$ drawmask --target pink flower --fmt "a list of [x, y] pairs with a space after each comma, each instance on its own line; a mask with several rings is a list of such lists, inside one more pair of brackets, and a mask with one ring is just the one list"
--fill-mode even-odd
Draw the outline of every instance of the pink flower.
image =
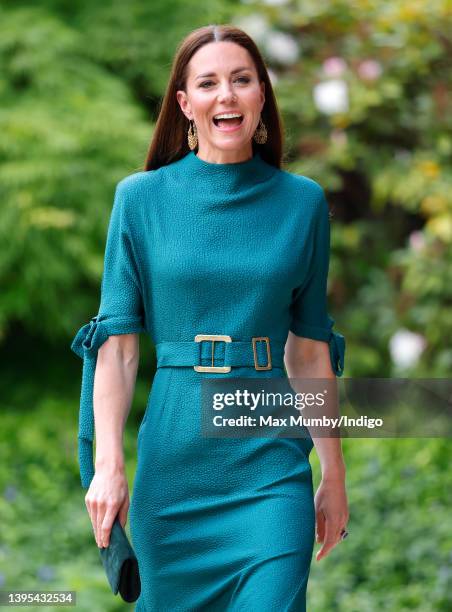
[[358, 67], [358, 73], [361, 78], [367, 80], [375, 80], [380, 76], [382, 72], [382, 68], [380, 63], [375, 60], [369, 59], [371, 60], [365, 60], [360, 63]]
[[425, 245], [425, 239], [424, 235], [422, 231], [417, 230], [410, 233], [409, 238], [409, 244], [411, 248], [415, 251], [421, 251]]
[[336, 57], [331, 57], [327, 59], [323, 62], [322, 68], [325, 75], [331, 78], [337, 77], [341, 76], [346, 69], [347, 69], [347, 65], [344, 59], [340, 57], [334, 56]]

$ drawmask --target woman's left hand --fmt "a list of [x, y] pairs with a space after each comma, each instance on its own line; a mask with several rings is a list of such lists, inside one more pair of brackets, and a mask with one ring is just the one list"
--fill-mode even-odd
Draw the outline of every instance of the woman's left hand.
[[315, 496], [314, 500], [316, 515], [316, 541], [324, 544], [316, 555], [316, 560], [318, 561], [329, 553], [332, 548], [341, 541], [341, 530], [346, 528], [349, 517], [348, 505], [345, 484], [345, 477], [340, 476], [336, 477], [323, 477]]

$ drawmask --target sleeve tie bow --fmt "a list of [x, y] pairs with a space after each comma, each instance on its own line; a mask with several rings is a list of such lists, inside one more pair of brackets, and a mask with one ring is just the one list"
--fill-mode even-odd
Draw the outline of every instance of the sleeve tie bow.
[[83, 365], [79, 417], [78, 442], [78, 455], [82, 487], [88, 488], [94, 475], [93, 451], [94, 429], [94, 415], [93, 402], [94, 380], [97, 361], [97, 354], [100, 347], [111, 335], [145, 332], [141, 317], [135, 316], [108, 317], [104, 314], [98, 314], [78, 330], [71, 344], [72, 351], [83, 359]]

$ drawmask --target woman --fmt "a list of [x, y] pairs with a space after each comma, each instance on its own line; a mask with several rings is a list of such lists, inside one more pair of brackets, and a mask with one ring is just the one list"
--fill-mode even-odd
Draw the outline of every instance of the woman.
[[[108, 546], [111, 525], [117, 513], [124, 527], [129, 509], [132, 541], [139, 561], [142, 589], [136, 611], [265, 610], [304, 611], [316, 520], [318, 541], [324, 543], [316, 559], [326, 555], [343, 537], [348, 515], [344, 482], [345, 472], [339, 439], [318, 438], [316, 442], [323, 477], [314, 501], [309, 454], [313, 446], [313, 438], [210, 438], [199, 434], [201, 380], [205, 377], [282, 377], [313, 377], [332, 378], [342, 374], [345, 345], [327, 313], [326, 294], [329, 254], [329, 212], [322, 188], [313, 180], [281, 170], [282, 132], [274, 95], [262, 57], [252, 40], [242, 31], [230, 26], [208, 26], [192, 32], [179, 47], [144, 170], [122, 179], [117, 186], [107, 239], [99, 314], [78, 332], [77, 347], [83, 342], [85, 363], [80, 420], [80, 463], [83, 487], [89, 488], [85, 498], [98, 546]], [[150, 333], [156, 347], [157, 369], [138, 436], [138, 457], [131, 504], [124, 469], [122, 436], [132, 397], [138, 362], [140, 332]], [[95, 408], [96, 440], [95, 472], [92, 465], [93, 399]]]

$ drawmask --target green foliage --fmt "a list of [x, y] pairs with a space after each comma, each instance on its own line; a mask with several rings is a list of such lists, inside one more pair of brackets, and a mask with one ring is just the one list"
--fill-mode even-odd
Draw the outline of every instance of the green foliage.
[[[77, 406], [72, 400], [61, 403], [61, 398], [47, 397], [19, 415], [14, 410], [2, 413], [2, 431], [0, 443], [0, 513], [2, 520], [0, 543], [0, 573], [5, 589], [76, 590], [77, 609], [87, 612], [94, 610], [112, 611], [126, 609], [119, 599], [113, 597], [106, 580], [84, 501], [85, 490], [81, 488], [76, 460], [77, 453], [76, 444], [77, 437], [76, 424]], [[134, 441], [129, 426], [125, 445], [127, 456], [133, 457]]]
[[[452, 537], [449, 525], [450, 506], [452, 499], [452, 478], [449, 467], [451, 441], [446, 439], [360, 439], [356, 438], [342, 441], [347, 469], [347, 492], [349, 501], [350, 519], [348, 526], [349, 536], [344, 542], [339, 543], [327, 557], [319, 562], [313, 561], [308, 589], [310, 609], [355, 612], [372, 612], [383, 609], [392, 611], [419, 610], [445, 611], [451, 609], [452, 599], [450, 588], [452, 577]], [[316, 481], [320, 480], [319, 463], [313, 450], [311, 460]], [[315, 553], [321, 546], [315, 545]]]
[[[427, 346], [418, 364], [404, 373], [413, 376], [449, 376], [452, 363], [449, 338], [452, 334], [451, 304], [452, 232], [451, 109], [452, 74], [448, 69], [451, 53], [448, 33], [452, 24], [450, 4], [446, 1], [408, 3], [401, 1], [379, 3], [368, 0], [322, 3], [307, 0], [295, 8], [291, 6], [267, 15], [271, 28], [284, 30], [298, 42], [300, 59], [293, 66], [278, 68], [276, 87], [289, 141], [288, 156], [291, 170], [316, 178], [329, 192], [329, 200], [335, 212], [332, 230], [333, 257], [330, 290], [331, 305], [338, 313], [336, 322], [348, 340], [346, 375], [390, 376], [399, 373], [388, 360], [387, 345], [392, 335], [402, 327], [424, 336]], [[316, 103], [314, 94], [316, 87], [339, 80], [347, 93], [347, 103], [335, 112], [323, 113]], [[333, 57], [336, 65], [327, 64]]]
[[[114, 185], [124, 174], [135, 170], [132, 160], [144, 156], [150, 132], [144, 121], [144, 113], [133, 101], [131, 93], [120, 79], [86, 57], [83, 50], [85, 37], [42, 8], [28, 7], [1, 12], [0, 59], [0, 87], [2, 93], [0, 163], [0, 192], [2, 201], [0, 239], [4, 246], [0, 259], [0, 273], [2, 280], [2, 299], [0, 309], [0, 331], [4, 331], [9, 321], [20, 321], [30, 332], [37, 331], [45, 337], [56, 337], [73, 332], [76, 321], [81, 322], [96, 308], [107, 222], [112, 203]], [[61, 308], [62, 304], [71, 304], [71, 309]]]

